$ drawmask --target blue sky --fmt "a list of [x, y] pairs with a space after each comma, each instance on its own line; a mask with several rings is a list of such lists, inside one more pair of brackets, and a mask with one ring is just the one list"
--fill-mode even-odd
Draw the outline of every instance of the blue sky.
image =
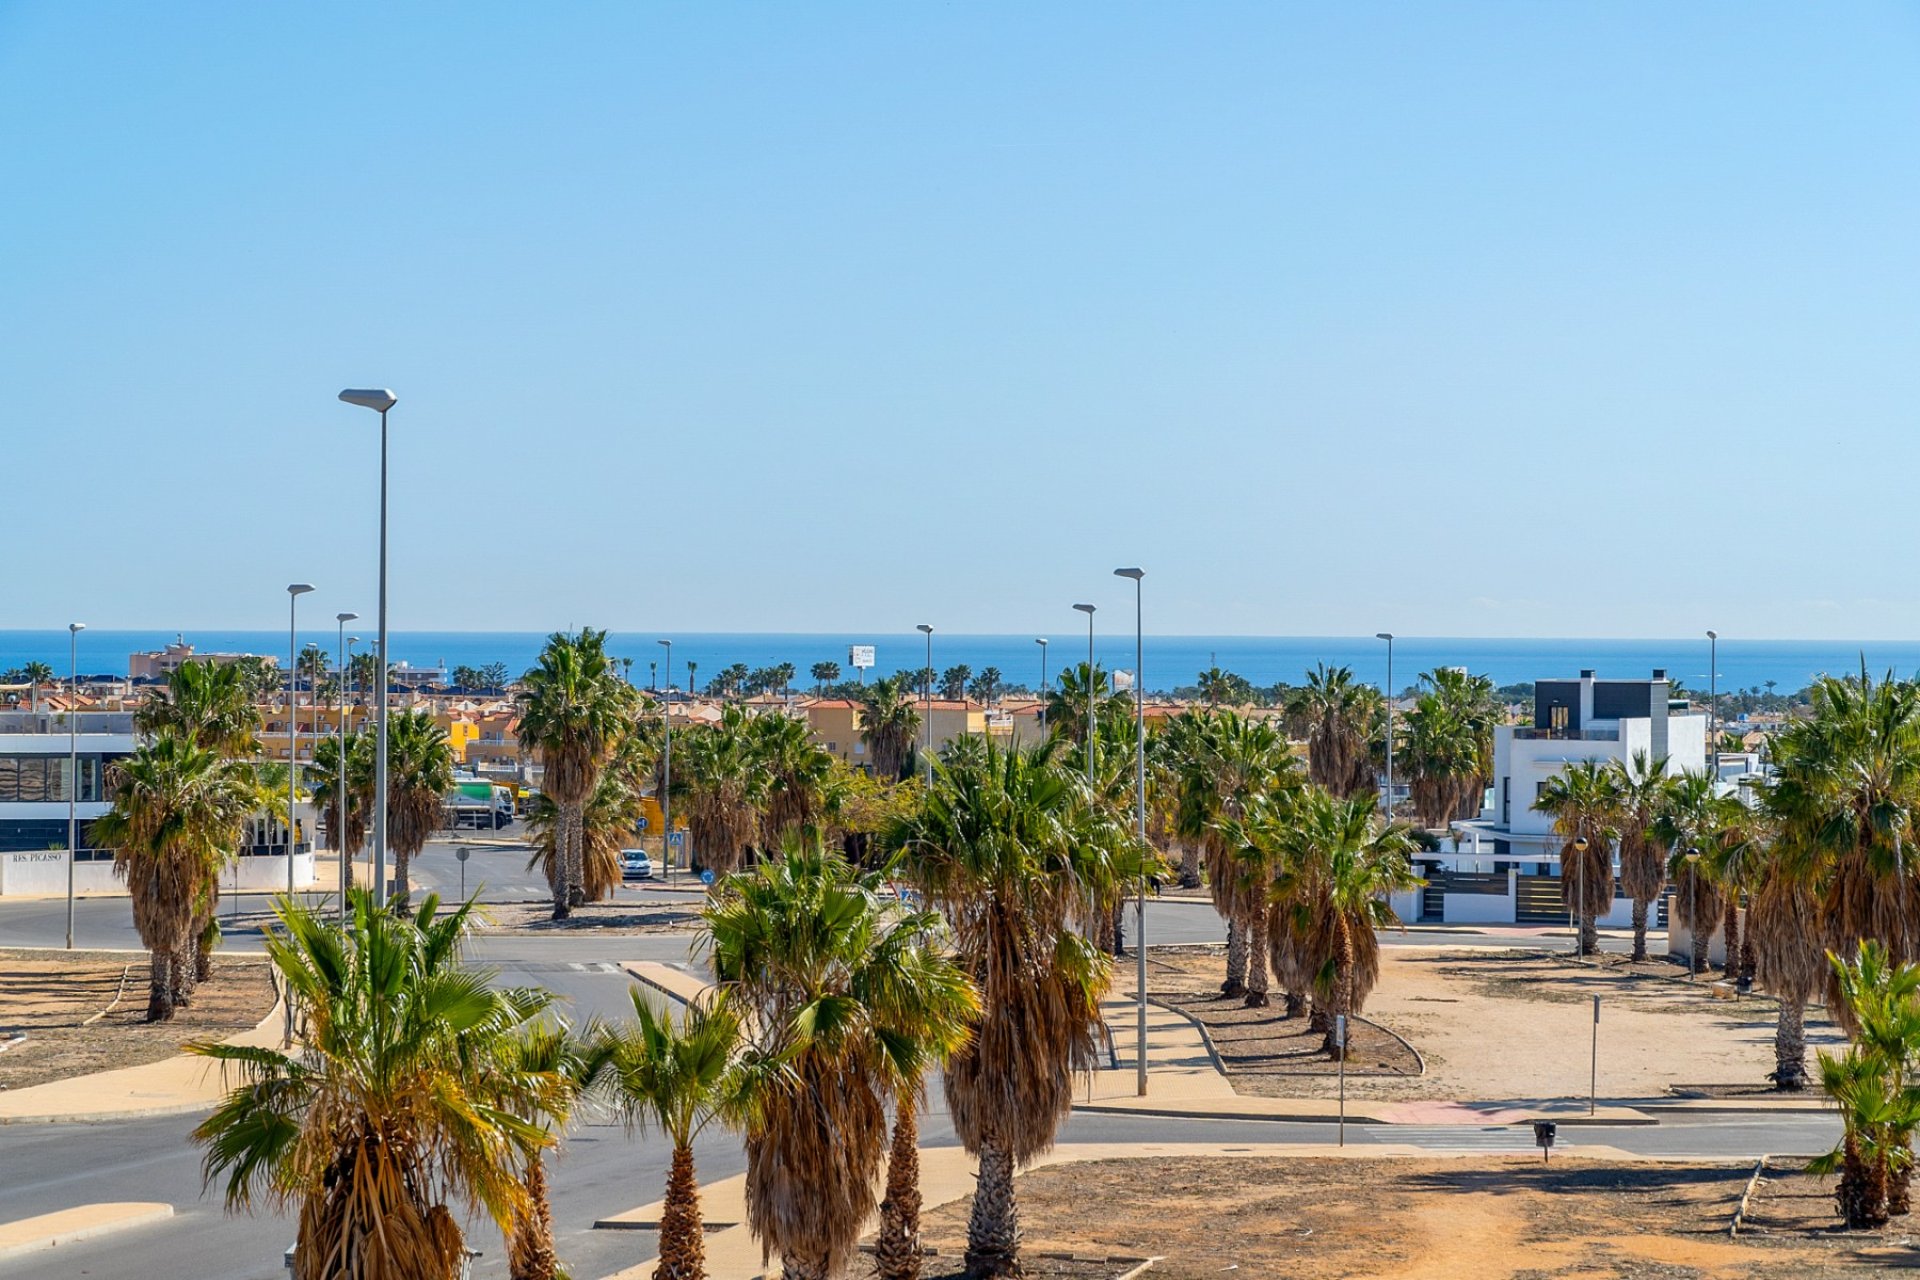
[[1066, 628], [1074, 599], [1123, 604], [1115, 564], [1146, 565], [1150, 631], [1174, 633], [1589, 635], [1920, 636], [1906, 491], [1920, 456], [1920, 85], [1916, 10], [1891, 4], [675, 4], [157, 5], [0, 2], [0, 404], [11, 553], [0, 559], [0, 626], [275, 626], [291, 579], [319, 583], [315, 609], [372, 611], [374, 420], [332, 400], [343, 385], [394, 386], [394, 627], [900, 631], [923, 617], [960, 633]]

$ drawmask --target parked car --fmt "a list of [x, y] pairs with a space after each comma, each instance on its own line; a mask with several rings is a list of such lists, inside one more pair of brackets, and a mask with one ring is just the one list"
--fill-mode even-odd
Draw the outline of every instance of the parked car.
[[652, 877], [652, 866], [649, 854], [645, 850], [635, 849], [622, 850], [621, 856], [623, 880], [646, 880]]

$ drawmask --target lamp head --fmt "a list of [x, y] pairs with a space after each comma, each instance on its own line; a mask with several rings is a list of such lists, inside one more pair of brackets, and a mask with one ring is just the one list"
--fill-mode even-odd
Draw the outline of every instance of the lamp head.
[[1394, 638], [1393, 633], [1384, 632], [1376, 633], [1375, 638], [1384, 641], [1391, 642]]
[[926, 634], [931, 635], [934, 629], [931, 625], [922, 623], [923, 624], [916, 624], [916, 630]]
[[1126, 567], [1114, 569], [1114, 575], [1134, 580], [1137, 582], [1144, 578], [1144, 570], [1137, 567]]
[[673, 642], [669, 639], [658, 639], [656, 643], [670, 650]]
[[1586, 837], [1582, 836], [1575, 839], [1572, 846], [1576, 852], [1583, 853], [1588, 849], [1589, 843]]
[[341, 612], [336, 615], [337, 622], [343, 624], [348, 621], [357, 620], [359, 615], [352, 612]]
[[312, 584], [300, 583], [288, 584], [287, 590], [290, 595], [297, 596], [311, 592], [315, 589]]
[[1082, 612], [1090, 616], [1096, 612], [1096, 605], [1085, 603], [1077, 603], [1072, 606], [1074, 610]]
[[71, 622], [68, 628], [71, 633], [76, 633], [86, 629], [86, 624], [81, 622]]
[[1036, 638], [1035, 643], [1043, 647], [1047, 646], [1050, 641], [1046, 638]]
[[1704, 634], [1711, 640], [1717, 641], [1717, 632], [1710, 629]]
[[347, 639], [347, 643], [349, 647], [362, 642], [362, 638], [357, 636], [349, 636]]
[[342, 402], [384, 413], [397, 402], [397, 398], [390, 389], [347, 389], [339, 393], [339, 398]]

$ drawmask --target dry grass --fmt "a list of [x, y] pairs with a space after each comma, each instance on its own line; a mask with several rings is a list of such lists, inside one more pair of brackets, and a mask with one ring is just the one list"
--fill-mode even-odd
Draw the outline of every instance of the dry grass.
[[[223, 1038], [253, 1028], [271, 1009], [275, 999], [264, 961], [217, 957], [212, 978], [200, 985], [192, 1002], [169, 1024], [145, 1024], [148, 967], [146, 955], [79, 952], [51, 957], [44, 951], [0, 951], [0, 1040], [24, 1032], [26, 1038], [0, 1053], [0, 1088], [11, 1089], [164, 1059], [192, 1040]], [[86, 1026], [87, 1019], [104, 1011], [105, 1015]]]
[[[1172, 1280], [1283, 1276], [1293, 1280], [1759, 1280], [1856, 1280], [1920, 1262], [1920, 1254], [1897, 1243], [1903, 1232], [1861, 1236], [1833, 1232], [1832, 1199], [1792, 1200], [1813, 1212], [1777, 1212], [1763, 1200], [1760, 1230], [1730, 1240], [1727, 1226], [1752, 1165], [1611, 1164], [1568, 1159], [1545, 1167], [1525, 1155], [1487, 1160], [1145, 1159], [1053, 1166], [1022, 1177], [1018, 1183], [1025, 1249], [1162, 1256], [1150, 1274]], [[929, 1239], [962, 1239], [970, 1202], [962, 1200], [927, 1215]], [[1789, 1175], [1780, 1185], [1784, 1197], [1806, 1181]]]

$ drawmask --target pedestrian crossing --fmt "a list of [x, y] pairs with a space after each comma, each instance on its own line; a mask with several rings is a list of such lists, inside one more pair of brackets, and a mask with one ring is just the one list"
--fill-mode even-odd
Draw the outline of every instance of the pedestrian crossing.
[[[1503, 1152], [1531, 1152], [1537, 1150], [1531, 1126], [1409, 1125], [1367, 1126], [1363, 1131], [1367, 1139], [1376, 1143], [1413, 1146], [1431, 1150]], [[1557, 1152], [1575, 1144], [1566, 1139], [1564, 1126], [1554, 1144]]]

